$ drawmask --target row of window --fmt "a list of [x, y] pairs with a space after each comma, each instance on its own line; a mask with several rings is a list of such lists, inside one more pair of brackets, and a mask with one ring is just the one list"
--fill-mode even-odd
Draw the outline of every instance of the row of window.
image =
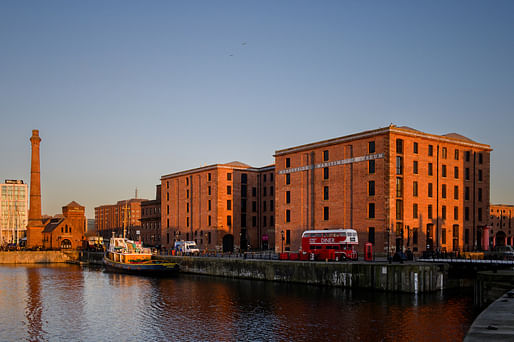
[[[404, 154], [404, 143], [403, 139], [396, 139], [396, 154]], [[441, 147], [441, 159], [448, 159], [448, 151], [446, 147]], [[417, 142], [413, 142], [413, 153], [418, 155], [419, 151], [419, 146]], [[471, 159], [471, 151], [465, 151], [465, 161], [470, 163]], [[433, 156], [434, 152], [434, 146], [430, 144], [428, 146], [428, 156]], [[460, 156], [460, 150], [455, 148], [454, 153], [454, 160], [459, 160]], [[478, 152], [478, 163], [483, 165], [483, 154], [480, 152]], [[374, 150], [374, 145], [373, 148]]]
[[[454, 245], [458, 245], [459, 231], [459, 225], [453, 225], [452, 230], [450, 237], [454, 239]], [[419, 242], [419, 228], [412, 228], [412, 242], [415, 247]], [[375, 244], [375, 227], [368, 227], [368, 242]], [[441, 244], [446, 246], [449, 233], [446, 228], [441, 228]], [[428, 244], [431, 239], [433, 241], [433, 224], [427, 224], [427, 229], [426, 233], [427, 239]], [[469, 243], [469, 238], [470, 234], [469, 229], [464, 229], [464, 243], [467, 244]], [[384, 240], [387, 241], [388, 235], [384, 236]], [[387, 232], [383, 233], [387, 235]]]

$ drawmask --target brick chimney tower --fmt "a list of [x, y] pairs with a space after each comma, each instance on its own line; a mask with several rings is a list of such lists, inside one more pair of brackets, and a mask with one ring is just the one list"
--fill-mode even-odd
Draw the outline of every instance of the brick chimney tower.
[[43, 239], [42, 232], [44, 228], [41, 215], [41, 196], [40, 173], [40, 144], [41, 140], [38, 130], [33, 130], [30, 140], [32, 149], [31, 162], [30, 202], [30, 205], [27, 229], [27, 247], [31, 248], [43, 246], [42, 237]]

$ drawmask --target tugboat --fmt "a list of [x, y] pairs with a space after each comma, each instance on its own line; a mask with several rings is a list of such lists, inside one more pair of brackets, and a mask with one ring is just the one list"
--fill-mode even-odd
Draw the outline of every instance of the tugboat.
[[117, 272], [145, 275], [174, 275], [178, 273], [179, 267], [177, 263], [173, 263], [156, 260], [152, 260], [152, 254], [150, 249], [142, 247], [141, 242], [128, 240], [129, 239], [118, 237], [111, 237], [109, 247], [104, 256], [103, 262], [107, 270]]
[[[145, 275], [176, 275], [180, 269], [178, 263], [173, 263], [156, 260], [152, 260], [152, 251], [148, 248], [143, 248], [141, 241], [133, 241], [125, 238], [126, 222], [126, 214], [123, 226], [123, 237], [111, 237], [108, 249], [105, 251], [103, 262], [107, 270], [116, 272]], [[128, 210], [126, 204], [124, 210]]]

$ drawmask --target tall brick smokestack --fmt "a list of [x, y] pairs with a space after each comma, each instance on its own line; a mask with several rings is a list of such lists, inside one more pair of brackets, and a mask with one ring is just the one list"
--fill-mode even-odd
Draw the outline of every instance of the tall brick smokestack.
[[32, 135], [30, 139], [32, 151], [31, 158], [31, 171], [30, 194], [30, 201], [29, 218], [27, 228], [27, 247], [31, 248], [35, 247], [42, 246], [42, 232], [43, 228], [41, 213], [41, 196], [40, 173], [40, 144], [41, 140], [38, 130], [33, 130]]

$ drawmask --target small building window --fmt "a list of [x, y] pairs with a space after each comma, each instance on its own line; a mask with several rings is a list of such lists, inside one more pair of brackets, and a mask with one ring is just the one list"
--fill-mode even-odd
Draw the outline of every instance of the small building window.
[[428, 156], [433, 156], [433, 145], [428, 145]]
[[418, 144], [419, 143], [415, 142], [413, 144], [413, 152], [414, 154], [418, 154]]
[[285, 166], [286, 168], [290, 168], [291, 165], [290, 158], [286, 158], [285, 162]]
[[369, 142], [368, 143], [368, 153], [375, 153], [375, 141], [371, 141]]
[[370, 196], [374, 196], [375, 194], [375, 181], [369, 181], [368, 184], [368, 195]]
[[329, 168], [327, 167], [326, 166], [323, 170], [323, 176], [325, 180], [329, 178]]
[[368, 206], [368, 218], [375, 218], [375, 203], [369, 203]]
[[330, 151], [327, 150], [323, 151], [323, 159], [324, 161], [328, 161], [329, 159], [329, 152]]
[[324, 207], [324, 219], [325, 221], [329, 220], [329, 207]]
[[368, 163], [368, 168], [369, 174], [374, 174], [375, 172], [375, 160], [369, 160]]

